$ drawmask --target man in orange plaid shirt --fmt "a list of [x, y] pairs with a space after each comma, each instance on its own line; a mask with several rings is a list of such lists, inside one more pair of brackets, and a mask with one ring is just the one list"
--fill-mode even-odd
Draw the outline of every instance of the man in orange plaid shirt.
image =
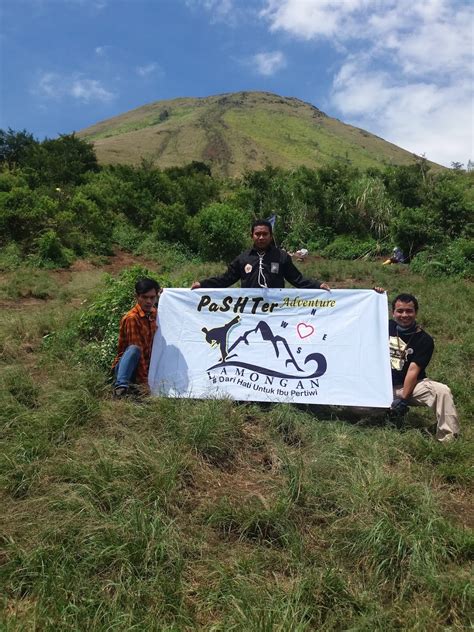
[[118, 347], [118, 353], [112, 365], [115, 374], [114, 395], [119, 398], [126, 395], [131, 381], [146, 385], [147, 380], [152, 347], [155, 332], [157, 327], [156, 322], [157, 311], [156, 305], [160, 287], [155, 280], [148, 278], [140, 278], [135, 285], [136, 298], [137, 302], [135, 306], [123, 316], [120, 323]]

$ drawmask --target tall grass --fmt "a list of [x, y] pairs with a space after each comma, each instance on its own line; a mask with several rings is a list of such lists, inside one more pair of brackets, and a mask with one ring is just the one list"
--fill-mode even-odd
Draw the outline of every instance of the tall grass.
[[[447, 380], [455, 393], [463, 429], [463, 439], [447, 446], [437, 444], [425, 428], [432, 416], [413, 412], [406, 426], [400, 429], [385, 424], [383, 418], [350, 417], [344, 409], [246, 405], [224, 400], [199, 401], [162, 399], [112, 400], [106, 371], [77, 357], [68, 322], [84, 309], [80, 300], [90, 295], [91, 281], [76, 278], [59, 288], [45, 305], [21, 304], [2, 315], [0, 325], [0, 408], [3, 456], [1, 466], [4, 627], [8, 630], [189, 630], [194, 629], [255, 631], [352, 630], [464, 630], [471, 624], [472, 598], [469, 563], [472, 558], [472, 399], [467, 376], [472, 344], [469, 305], [471, 285], [460, 281], [427, 283], [420, 277], [366, 263], [322, 262], [306, 266], [306, 273], [350, 286], [385, 285], [391, 292], [413, 290], [421, 300], [420, 319], [436, 337], [437, 349], [429, 374]], [[55, 331], [56, 345], [46, 344]]]

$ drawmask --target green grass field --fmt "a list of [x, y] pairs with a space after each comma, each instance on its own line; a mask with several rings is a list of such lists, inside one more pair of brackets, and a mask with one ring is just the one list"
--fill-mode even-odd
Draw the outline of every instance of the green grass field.
[[[432, 435], [430, 411], [412, 409], [404, 428], [392, 427], [381, 418], [326, 407], [310, 410], [289, 405], [259, 406], [228, 401], [112, 400], [107, 374], [72, 351], [66, 326], [104, 284], [103, 270], [80, 261], [68, 272], [20, 270], [2, 274], [0, 281], [1, 324], [0, 335], [2, 442], [2, 558], [3, 630], [232, 630], [260, 632], [318, 630], [468, 630], [472, 622], [472, 586], [470, 573], [473, 549], [472, 460], [473, 397], [470, 376], [473, 354], [472, 283], [451, 279], [426, 281], [403, 267], [383, 268], [379, 263], [321, 261], [305, 263], [304, 272], [329, 281], [334, 287], [369, 287], [382, 284], [391, 294], [411, 290], [421, 299], [420, 321], [436, 339], [436, 353], [428, 375], [450, 384], [461, 416], [462, 439], [448, 445], [438, 445]], [[147, 262], [167, 286], [182, 286], [222, 268], [221, 264]]]

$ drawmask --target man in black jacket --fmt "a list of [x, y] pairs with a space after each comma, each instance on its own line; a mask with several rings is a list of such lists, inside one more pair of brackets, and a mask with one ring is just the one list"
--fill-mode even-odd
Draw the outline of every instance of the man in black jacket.
[[331, 290], [327, 283], [305, 278], [295, 266], [287, 252], [275, 246], [273, 239], [272, 224], [265, 220], [256, 220], [252, 226], [251, 234], [254, 246], [250, 249], [244, 252], [231, 262], [224, 274], [193, 282], [191, 289], [206, 288], [221, 288], [231, 286], [240, 279], [242, 288], [285, 288], [285, 279], [294, 286], [303, 289], [318, 289]]

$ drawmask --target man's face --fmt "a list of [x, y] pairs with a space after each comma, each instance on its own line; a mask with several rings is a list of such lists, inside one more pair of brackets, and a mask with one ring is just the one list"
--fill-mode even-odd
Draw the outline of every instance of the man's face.
[[415, 307], [412, 301], [406, 303], [399, 300], [397, 300], [393, 311], [393, 318], [397, 324], [404, 328], [409, 327], [414, 324], [416, 317], [416, 312]]
[[156, 302], [157, 298], [157, 290], [153, 289], [143, 294], [137, 294], [136, 296], [137, 302], [143, 311], [147, 313], [151, 311]]
[[272, 235], [269, 228], [264, 225], [258, 225], [254, 227], [252, 235], [254, 246], [257, 250], [266, 250], [270, 245], [272, 241]]

